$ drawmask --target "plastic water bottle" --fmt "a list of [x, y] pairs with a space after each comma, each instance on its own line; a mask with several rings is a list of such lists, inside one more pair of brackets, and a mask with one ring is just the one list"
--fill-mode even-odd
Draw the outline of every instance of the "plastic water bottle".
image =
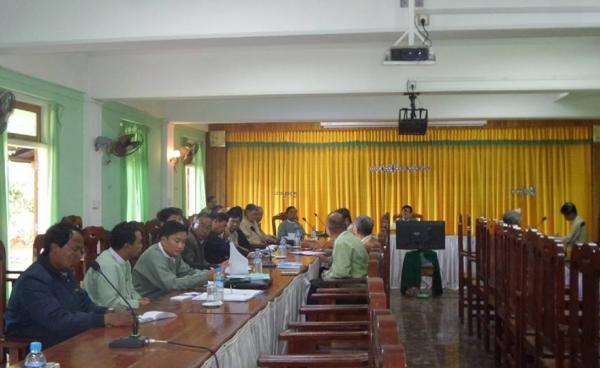
[[215, 269], [214, 282], [216, 287], [217, 293], [217, 300], [222, 301], [223, 301], [224, 297], [224, 276], [221, 270], [221, 266], [217, 266], [216, 271]]
[[263, 272], [262, 267], [262, 255], [259, 250], [255, 253], [254, 264], [254, 273], [261, 273]]
[[24, 363], [24, 368], [42, 368], [46, 367], [47, 362], [45, 357], [41, 350], [42, 350], [42, 346], [41, 342], [30, 342], [30, 353], [26, 357]]
[[317, 234], [316, 227], [313, 226], [312, 229], [311, 234], [311, 238], [315, 240], [317, 239]]
[[287, 257], [287, 243], [285, 238], [283, 237], [282, 237], [280, 242], [279, 249], [280, 256], [285, 257]]

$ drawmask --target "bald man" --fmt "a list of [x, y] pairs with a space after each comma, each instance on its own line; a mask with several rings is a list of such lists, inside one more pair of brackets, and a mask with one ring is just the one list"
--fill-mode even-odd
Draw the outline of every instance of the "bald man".
[[368, 266], [368, 255], [364, 245], [351, 231], [347, 230], [348, 226], [345, 221], [345, 219], [339, 212], [333, 212], [327, 218], [326, 224], [328, 233], [334, 242], [331, 267], [323, 274], [324, 278], [361, 278], [367, 276]]

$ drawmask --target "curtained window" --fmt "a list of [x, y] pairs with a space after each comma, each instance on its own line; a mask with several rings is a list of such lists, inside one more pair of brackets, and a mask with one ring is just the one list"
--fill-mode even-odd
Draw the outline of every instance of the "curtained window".
[[129, 121], [123, 120], [121, 124], [123, 134], [134, 134], [134, 141], [141, 141], [143, 145], [135, 152], [125, 157], [121, 160], [122, 170], [121, 178], [122, 192], [124, 196], [122, 200], [121, 217], [123, 221], [138, 221], [143, 222], [149, 220], [148, 205], [148, 151], [147, 144], [148, 128], [144, 125]]
[[183, 198], [182, 202], [187, 215], [198, 214], [206, 205], [205, 182], [205, 161], [204, 142], [193, 142], [186, 140], [187, 143], [197, 143], [199, 146], [198, 151], [190, 164], [186, 165], [183, 171], [183, 181], [186, 189], [182, 191]]

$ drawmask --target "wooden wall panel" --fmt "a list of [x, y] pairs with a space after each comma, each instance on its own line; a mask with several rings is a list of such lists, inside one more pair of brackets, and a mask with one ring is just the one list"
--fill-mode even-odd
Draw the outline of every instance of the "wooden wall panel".
[[207, 147], [206, 152], [206, 175], [205, 179], [206, 183], [206, 190], [207, 196], [211, 195], [215, 195], [219, 204], [225, 205], [227, 201], [227, 148], [215, 148]]

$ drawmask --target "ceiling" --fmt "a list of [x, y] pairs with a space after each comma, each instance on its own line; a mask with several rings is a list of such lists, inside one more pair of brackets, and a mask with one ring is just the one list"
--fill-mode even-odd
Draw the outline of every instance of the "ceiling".
[[422, 102], [436, 118], [583, 118], [600, 117], [600, 68], [600, 4], [594, 0], [559, 1], [544, 0], [490, 2], [470, 0], [426, 0], [417, 13], [429, 15], [431, 36], [438, 61], [434, 66], [386, 66], [382, 64], [384, 53], [409, 25], [408, 10], [400, 7], [400, 0], [306, 0], [302, 1], [264, 0], [259, 3], [240, 0], [179, 0], [176, 8], [172, 2], [148, 0], [143, 4], [112, 0], [91, 3], [57, 0], [50, 2], [4, 1], [0, 22], [11, 31], [0, 34], [0, 65], [18, 71], [83, 91], [92, 99], [120, 101], [171, 121], [206, 122], [359, 120], [394, 120], [399, 106], [407, 103], [402, 96], [407, 80], [416, 81]]

